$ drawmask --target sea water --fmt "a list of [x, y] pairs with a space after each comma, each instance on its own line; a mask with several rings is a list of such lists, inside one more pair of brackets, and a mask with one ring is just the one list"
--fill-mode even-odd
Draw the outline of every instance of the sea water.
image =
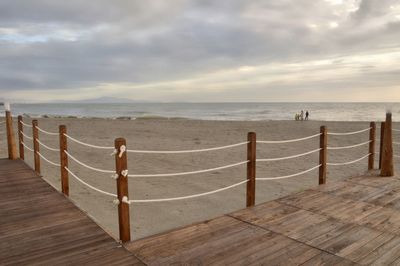
[[400, 103], [62, 103], [50, 104], [12, 104], [12, 111], [14, 115], [23, 115], [31, 117], [80, 117], [122, 119], [132, 119], [163, 118], [167, 119], [180, 118], [210, 120], [242, 120], [246, 121], [269, 120], [294, 120], [294, 114], [309, 111], [311, 120], [340, 121], [380, 121], [384, 119], [386, 110], [393, 112], [393, 121], [400, 121]]

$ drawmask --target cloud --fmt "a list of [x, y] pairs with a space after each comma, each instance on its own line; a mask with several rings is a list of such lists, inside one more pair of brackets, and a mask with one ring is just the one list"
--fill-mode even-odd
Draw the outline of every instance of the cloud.
[[[382, 71], [382, 58], [389, 54], [395, 54], [397, 59], [400, 5], [395, 0], [375, 1], [366, 0], [358, 1], [316, 0], [250, 1], [229, 0], [213, 1], [178, 0], [166, 1], [82, 1], [72, 0], [63, 2], [43, 0], [25, 1], [0, 1], [0, 90], [4, 96], [20, 99], [49, 100], [64, 98], [75, 92], [86, 98], [119, 94], [132, 98], [167, 100], [215, 100], [222, 101], [227, 99], [226, 94], [236, 95], [235, 100], [242, 96], [248, 100], [285, 100], [286, 91], [304, 91], [304, 98], [317, 94], [323, 101], [334, 95], [328, 91], [344, 88], [352, 89], [345, 84], [364, 85], [367, 78], [399, 69], [398, 60], [392, 60]], [[392, 89], [399, 78], [388, 73], [381, 85]], [[352, 63], [350, 68], [339, 63], [322, 66], [318, 65], [310, 70], [309, 62], [335, 62]], [[245, 96], [250, 87], [254, 88], [254, 99]], [[319, 74], [319, 78], [310, 77], [309, 70]], [[365, 62], [367, 58], [373, 58], [380, 62]], [[362, 98], [358, 92], [351, 97]], [[31, 91], [30, 97], [23, 96]], [[293, 70], [297, 76], [293, 80]]]

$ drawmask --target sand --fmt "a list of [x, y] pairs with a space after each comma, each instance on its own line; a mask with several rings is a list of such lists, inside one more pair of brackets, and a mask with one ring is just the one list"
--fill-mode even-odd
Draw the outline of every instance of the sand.
[[[370, 123], [360, 122], [283, 121], [256, 121], [252, 122], [234, 121], [210, 121], [153, 119], [131, 120], [87, 119], [64, 119], [44, 118], [39, 120], [39, 126], [46, 130], [56, 132], [59, 124], [65, 124], [70, 135], [82, 141], [103, 146], [112, 146], [116, 137], [126, 137], [128, 148], [150, 150], [174, 150], [199, 149], [232, 144], [247, 141], [247, 132], [256, 131], [258, 140], [277, 140], [297, 138], [319, 133], [320, 125], [326, 125], [330, 131], [343, 132], [367, 128]], [[132, 204], [130, 209], [132, 238], [137, 239], [182, 226], [219, 216], [245, 207], [245, 185], [216, 194], [199, 198], [173, 202]], [[234, 168], [194, 175], [171, 177], [129, 178], [129, 191], [131, 199], [146, 199], [184, 196], [213, 190], [239, 182], [246, 178], [246, 166], [239, 166]], [[246, 160], [246, 146], [204, 153], [171, 155], [135, 154], [128, 154], [129, 174], [142, 174], [168, 173], [199, 170], [221, 166]], [[89, 214], [98, 223], [116, 237], [118, 236], [117, 209], [111, 198], [85, 187], [70, 177], [70, 197], [78, 206]], [[316, 170], [307, 174], [290, 179], [257, 182], [256, 203], [262, 203], [318, 184], [318, 172]], [[267, 177], [291, 174], [308, 169], [318, 164], [318, 153], [304, 157], [278, 162], [260, 162], [257, 166], [257, 177]], [[319, 138], [288, 144], [258, 144], [257, 158], [281, 157], [305, 152], [319, 147]], [[114, 170], [114, 158], [110, 156], [110, 151], [87, 148], [69, 141], [69, 150], [72, 155], [92, 166], [110, 170]], [[103, 190], [116, 193], [116, 182], [107, 174], [98, 173], [85, 169], [70, 160], [70, 169], [85, 181]], [[367, 158], [359, 163], [353, 165], [328, 168], [328, 182], [367, 173]], [[330, 151], [328, 157], [330, 162], [341, 162], [354, 160], [368, 153], [368, 146], [363, 146], [354, 149], [338, 151]], [[368, 141], [368, 132], [352, 136], [329, 137], [329, 146], [342, 146]], [[42, 160], [42, 177], [59, 190], [60, 189], [59, 168], [50, 165]], [[40, 140], [50, 147], [58, 147], [58, 137], [40, 134]], [[42, 154], [55, 162], [59, 162], [59, 156], [57, 152], [47, 151], [42, 148]], [[6, 157], [4, 135], [0, 139], [0, 156]], [[26, 150], [26, 162], [32, 166], [32, 153]], [[400, 134], [395, 134], [395, 139], [400, 140]], [[25, 132], [30, 135], [30, 129], [26, 128]], [[32, 147], [31, 140], [25, 142]], [[26, 118], [25, 122], [30, 124], [30, 119]], [[399, 123], [395, 127], [400, 128]]]

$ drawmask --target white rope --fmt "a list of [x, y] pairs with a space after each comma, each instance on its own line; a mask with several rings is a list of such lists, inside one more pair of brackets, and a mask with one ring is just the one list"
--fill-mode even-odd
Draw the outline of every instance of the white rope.
[[5, 124], [7, 122], [5, 121], [1, 121], [0, 124], [1, 126], [1, 124]]
[[53, 162], [49, 160], [39, 152], [36, 152], [40, 157], [50, 164], [55, 166], [59, 167], [62, 165]]
[[32, 128], [33, 126], [25, 123], [22, 121], [20, 121], [21, 124], [27, 127]]
[[187, 172], [174, 173], [164, 174], [152, 174], [134, 175], [129, 175], [129, 177], [161, 177], [178, 176], [189, 175], [202, 173], [211, 172], [213, 171], [225, 169], [241, 165], [248, 163], [250, 161], [245, 161], [241, 162], [224, 166], [220, 167], [203, 170]]
[[304, 153], [291, 156], [278, 158], [259, 159], [255, 160], [258, 162], [265, 162], [276, 161], [285, 160], [289, 159], [296, 158], [311, 154], [319, 151], [323, 149], [320, 148], [318, 149], [317, 149]]
[[53, 151], [58, 152], [61, 150], [54, 148], [52, 148], [48, 146], [43, 143], [38, 139], [35, 140], [42, 146], [47, 149]]
[[33, 138], [29, 136], [26, 135], [23, 131], [19, 131], [24, 137], [28, 139], [33, 140]]
[[34, 150], [32, 149], [23, 142], [20, 143], [27, 149], [32, 152], [34, 152]]
[[115, 194], [110, 193], [99, 189], [87, 183], [82, 180], [66, 167], [63, 168], [66, 170], [75, 178], [80, 182], [90, 188], [96, 191], [109, 196], [113, 197], [117, 197], [117, 195]]
[[299, 141], [311, 139], [321, 135], [323, 133], [319, 133], [317, 134], [302, 138], [288, 140], [276, 141], [257, 141], [257, 143], [266, 144], [271, 144], [286, 143], [297, 142]]
[[186, 196], [171, 198], [156, 199], [142, 200], [128, 200], [125, 196], [122, 201], [129, 204], [134, 203], [144, 203], [159, 202], [174, 201], [188, 199], [195, 198], [208, 195], [214, 194], [220, 192], [239, 186], [248, 182], [248, 180], [245, 180], [226, 187], [211, 191], [203, 193]]
[[113, 147], [99, 146], [90, 144], [83, 142], [80, 141], [66, 134], [64, 134], [66, 137], [75, 142], [82, 145], [93, 148], [102, 149], [114, 149], [112, 150], [116, 149]]
[[371, 129], [373, 128], [371, 127], [357, 131], [349, 132], [342, 132], [344, 133], [336, 132], [328, 132], [328, 135], [334, 135], [339, 136], [352, 135], [365, 132], [370, 130]]
[[393, 155], [394, 157], [399, 158], [400, 158], [400, 155]]
[[341, 163], [327, 163], [327, 165], [332, 166], [336, 166], [349, 165], [360, 161], [366, 158], [372, 154], [370, 153], [360, 158], [353, 161]]
[[68, 153], [69, 152], [65, 150], [64, 152], [66, 153], [68, 157], [69, 157], [79, 164], [87, 168], [98, 172], [107, 173], [115, 173], [115, 171], [111, 170], [106, 170], [100, 169], [93, 167], [89, 166], [75, 158], [75, 157]]
[[219, 150], [231, 148], [240, 146], [250, 143], [248, 142], [243, 142], [239, 143], [225, 146], [210, 148], [205, 149], [189, 150], [168, 151], [164, 151], [146, 150], [127, 150], [127, 152], [132, 153], [143, 153], [162, 154], [175, 154], [188, 153], [203, 152]]
[[256, 180], [264, 181], [269, 180], [273, 180], [284, 179], [293, 177], [305, 174], [306, 173], [310, 172], [322, 166], [321, 165], [321, 164], [319, 165], [304, 171], [294, 174], [283, 176], [276, 177], [260, 178], [256, 178]]
[[400, 132], [400, 129], [392, 129], [393, 131]]
[[49, 132], [45, 130], [44, 130], [37, 126], [36, 128], [41, 132], [47, 134], [48, 135], [52, 135], [56, 136], [57, 135], [58, 137], [59, 133]]
[[335, 150], [346, 149], [353, 148], [365, 145], [373, 141], [368, 141], [366, 142], [365, 142], [353, 145], [348, 146], [336, 147], [327, 147], [328, 150]]
[[400, 145], [400, 142], [393, 142], [393, 144]]

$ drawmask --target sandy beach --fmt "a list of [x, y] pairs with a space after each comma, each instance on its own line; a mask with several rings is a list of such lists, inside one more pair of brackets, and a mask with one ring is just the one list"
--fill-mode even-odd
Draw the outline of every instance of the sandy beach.
[[[116, 137], [126, 137], [128, 149], [151, 150], [180, 150], [208, 148], [238, 143], [247, 140], [247, 132], [257, 132], [257, 140], [280, 140], [304, 137], [319, 133], [320, 125], [326, 125], [329, 131], [340, 132], [354, 131], [369, 127], [369, 123], [363, 122], [288, 121], [211, 121], [178, 119], [172, 120], [162, 119], [114, 120], [107, 119], [41, 118], [38, 125], [47, 131], [58, 132], [58, 125], [67, 125], [68, 134], [82, 141], [101, 146], [112, 146]], [[227, 191], [199, 198], [173, 202], [132, 204], [130, 209], [132, 238], [136, 239], [218, 216], [245, 207], [245, 184]], [[201, 174], [171, 177], [141, 177], [129, 179], [129, 191], [131, 199], [144, 199], [178, 197], [210, 191], [242, 181], [246, 178], [246, 167], [242, 166]], [[193, 171], [222, 166], [246, 160], [246, 145], [230, 149], [201, 153], [179, 154], [128, 154], [129, 174], [151, 174]], [[70, 196], [73, 201], [103, 227], [114, 235], [118, 236], [117, 209], [112, 202], [113, 198], [98, 193], [78, 183], [74, 178], [70, 176]], [[289, 179], [257, 182], [256, 193], [256, 203], [268, 201], [318, 184], [318, 174], [316, 170], [304, 175]], [[318, 165], [318, 152], [304, 157], [277, 162], [258, 162], [257, 167], [257, 177], [271, 177], [291, 174], [305, 170]], [[257, 155], [258, 159], [289, 156], [319, 148], [319, 138], [314, 138], [306, 141], [284, 144], [257, 144]], [[94, 167], [110, 170], [114, 170], [114, 158], [109, 154], [113, 151], [92, 149], [69, 141], [68, 146], [69, 152], [78, 159]], [[70, 169], [88, 183], [108, 192], [116, 193], [116, 183], [109, 174], [97, 173], [86, 169], [70, 160]], [[367, 158], [358, 163], [346, 166], [328, 166], [328, 182], [367, 173]], [[352, 149], [332, 151], [328, 152], [328, 162], [343, 162], [357, 159], [368, 153], [368, 145]], [[329, 146], [342, 146], [360, 143], [368, 140], [368, 131], [354, 136], [329, 136]], [[42, 160], [42, 177], [60, 191], [60, 169], [50, 165]], [[40, 134], [40, 141], [51, 147], [58, 148], [58, 137]], [[59, 162], [59, 153], [41, 149], [42, 154], [54, 162]], [[5, 135], [0, 138], [0, 156], [6, 157]], [[33, 165], [32, 152], [25, 150], [26, 163]], [[400, 134], [394, 133], [394, 140], [400, 141]], [[395, 153], [400, 154], [400, 147], [394, 147]], [[25, 127], [26, 134], [30, 136], [32, 131]], [[31, 124], [30, 118], [24, 118], [25, 123]], [[399, 159], [395, 160], [395, 166], [398, 170]], [[394, 128], [400, 128], [400, 124], [395, 123]], [[27, 145], [32, 146], [31, 141], [26, 140]], [[377, 140], [379, 140], [379, 130], [377, 130]], [[378, 142], [375, 151], [379, 151]]]

